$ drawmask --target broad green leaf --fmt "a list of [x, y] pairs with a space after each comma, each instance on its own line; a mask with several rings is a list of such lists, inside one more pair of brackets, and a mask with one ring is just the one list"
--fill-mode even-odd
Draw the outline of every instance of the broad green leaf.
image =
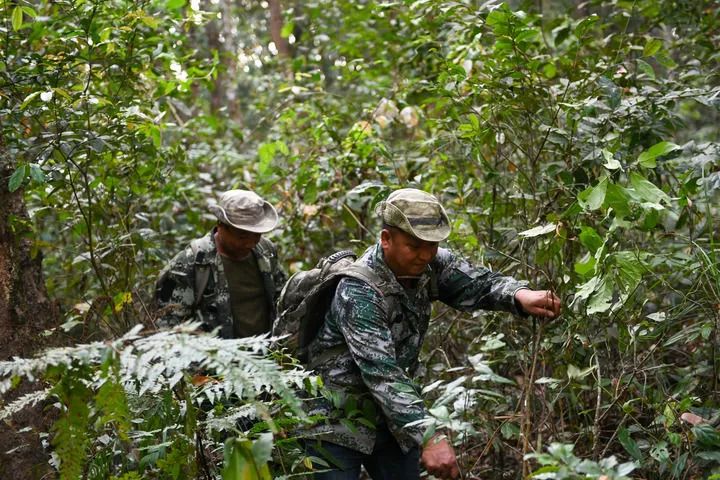
[[601, 277], [595, 276], [586, 282], [577, 287], [574, 298], [573, 303], [579, 300], [586, 299], [590, 297], [597, 287], [601, 280]]
[[576, 37], [579, 38], [583, 37], [594, 24], [598, 22], [599, 16], [595, 14], [592, 14], [579, 22], [575, 28], [574, 32]]
[[636, 442], [631, 438], [629, 430], [624, 428], [620, 430], [618, 437], [619, 441], [623, 447], [635, 460], [642, 461], [643, 457], [642, 453]]
[[604, 205], [609, 208], [613, 209], [618, 217], [623, 218], [630, 214], [630, 204], [631, 196], [625, 188], [616, 184], [610, 183], [607, 188]]
[[167, 8], [171, 10], [175, 10], [181, 8], [186, 4], [186, 0], [168, 0], [167, 4]]
[[283, 154], [284, 155], [289, 155], [289, 149], [286, 143], [280, 140], [279, 140], [275, 142], [276, 148], [276, 150]]
[[662, 48], [663, 44], [661, 40], [652, 38], [648, 41], [645, 46], [643, 52], [643, 56], [649, 57], [654, 55]]
[[16, 191], [22, 184], [24, 180], [28, 173], [28, 168], [27, 164], [23, 164], [18, 167], [10, 177], [8, 184], [8, 191], [12, 192]]
[[143, 15], [139, 16], [140, 21], [147, 26], [153, 29], [157, 29], [159, 25], [159, 21], [157, 18], [147, 15]]
[[578, 196], [579, 203], [584, 208], [591, 211], [599, 209], [603, 205], [607, 190], [608, 183], [607, 178], [603, 178], [595, 187], [589, 187]]
[[641, 153], [638, 158], [638, 162], [641, 166], [649, 168], [656, 168], [656, 158], [681, 148], [679, 146], [671, 142], [663, 141], [654, 145], [649, 149]]
[[574, 263], [574, 271], [580, 275], [584, 277], [593, 272], [594, 272], [597, 262], [595, 258], [590, 255], [586, 255], [582, 260]]
[[697, 444], [706, 449], [720, 449], [720, 431], [719, 431], [711, 425], [707, 424], [700, 424], [692, 428]]
[[670, 201], [670, 197], [655, 185], [640, 174], [636, 172], [632, 172], [630, 175], [630, 182], [634, 190], [634, 192], [641, 200], [655, 204], [659, 204], [663, 202], [669, 205]]
[[21, 29], [23, 22], [23, 9], [19, 6], [15, 6], [12, 12], [11, 19], [11, 23], [14, 31], [17, 31]]
[[557, 74], [557, 68], [554, 63], [548, 63], [543, 66], [543, 74], [544, 74], [546, 78], [550, 79], [554, 78]]
[[668, 69], [673, 69], [677, 67], [677, 64], [670, 55], [663, 51], [656, 53], [655, 57], [660, 64], [664, 67]]
[[606, 278], [602, 278], [589, 300], [587, 304], [587, 309], [586, 311], [588, 315], [596, 313], [602, 313], [607, 311], [612, 307], [613, 293], [612, 287]]
[[519, 233], [518, 235], [524, 237], [534, 237], [546, 234], [555, 231], [556, 227], [556, 223], [550, 223], [545, 225], [536, 227]]
[[37, 91], [28, 95], [23, 101], [20, 106], [20, 110], [24, 110], [31, 101], [42, 93], [43, 92]]
[[617, 266], [618, 278], [626, 289], [634, 289], [641, 281], [645, 269], [641, 260], [635, 253], [627, 251], [613, 253], [611, 257]]
[[582, 245], [586, 247], [590, 253], [594, 255], [597, 250], [602, 246], [603, 242], [602, 237], [598, 234], [594, 228], [587, 226], [582, 226], [580, 236], [579, 234], [579, 239]]
[[32, 8], [28, 6], [22, 6], [21, 8], [25, 14], [33, 18], [36, 18], [37, 16], [37, 12]]
[[646, 75], [650, 78], [654, 80], [655, 80], [656, 77], [655, 72], [653, 68], [650, 64], [646, 62], [641, 59], [636, 59], [638, 70]]
[[45, 176], [42, 169], [39, 165], [32, 163], [34, 164], [30, 164], [30, 176], [35, 182], [40, 183], [44, 183], [45, 181]]

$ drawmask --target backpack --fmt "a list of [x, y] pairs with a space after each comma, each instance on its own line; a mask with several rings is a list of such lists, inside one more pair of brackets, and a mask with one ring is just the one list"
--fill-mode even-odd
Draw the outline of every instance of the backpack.
[[[282, 340], [282, 345], [288, 348], [291, 354], [307, 365], [308, 361], [308, 347], [317, 335], [324, 322], [326, 313], [333, 299], [337, 285], [342, 278], [349, 277], [361, 280], [377, 291], [384, 300], [383, 286], [385, 282], [372, 270], [366, 266], [357, 262], [357, 257], [353, 251], [343, 250], [321, 259], [313, 269], [297, 272], [291, 276], [281, 291], [278, 301], [278, 315], [273, 325], [272, 332], [274, 336], [288, 336]], [[331, 354], [336, 353], [334, 348], [332, 352], [323, 352], [320, 359], [313, 359], [313, 365], [319, 364]], [[347, 347], [343, 346], [342, 351]]]
[[204, 260], [204, 255], [201, 255], [200, 251], [204, 238], [193, 239], [190, 244], [194, 258], [194, 271], [195, 275], [194, 292], [194, 300], [192, 305], [193, 311], [197, 310], [202, 300], [202, 296], [207, 286], [211, 272], [210, 264]]
[[[377, 273], [363, 264], [358, 262], [355, 253], [349, 250], [343, 250], [321, 259], [313, 269], [301, 271], [292, 275], [283, 288], [278, 301], [278, 315], [273, 325], [272, 334], [276, 336], [287, 335], [282, 341], [284, 346], [288, 348], [290, 353], [311, 369], [334, 355], [345, 351], [348, 347], [344, 345], [320, 353], [309, 365], [308, 361], [309, 347], [325, 321], [325, 315], [335, 295], [335, 289], [342, 278], [351, 277], [363, 281], [378, 293], [383, 302], [387, 302], [390, 287]], [[430, 275], [430, 298], [439, 299], [437, 278], [433, 270]]]

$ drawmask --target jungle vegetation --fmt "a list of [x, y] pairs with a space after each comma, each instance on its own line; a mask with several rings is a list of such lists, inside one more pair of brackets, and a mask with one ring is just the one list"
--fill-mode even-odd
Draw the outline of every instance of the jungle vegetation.
[[[720, 5], [710, 0], [511, 1], [367, 0], [4, 0], [0, 5], [0, 390], [0, 474], [1, 478], [122, 479], [235, 479], [300, 478], [311, 464], [290, 432], [305, 420], [296, 393], [322, 394], [322, 385], [264, 337], [225, 341], [186, 326], [159, 332], [154, 329], [153, 283], [159, 270], [175, 253], [214, 225], [206, 202], [229, 188], [252, 188], [277, 207], [283, 223], [272, 235], [286, 269], [293, 273], [342, 248], [360, 251], [374, 242], [379, 228], [372, 207], [394, 188], [412, 185], [441, 197], [455, 223], [448, 246], [493, 269], [556, 291], [566, 304], [561, 319], [548, 323], [485, 312], [467, 316], [439, 305], [434, 313], [419, 378], [431, 413], [429, 428], [450, 428], [464, 479], [720, 479], [720, 70]], [[214, 373], [208, 382], [191, 381], [198, 367]], [[358, 413], [349, 407], [345, 421], [351, 424]]]

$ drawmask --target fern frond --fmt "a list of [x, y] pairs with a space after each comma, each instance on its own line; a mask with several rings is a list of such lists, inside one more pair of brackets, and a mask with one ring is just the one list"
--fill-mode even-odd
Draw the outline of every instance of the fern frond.
[[45, 399], [49, 394], [52, 388], [46, 388], [46, 389], [29, 393], [22, 396], [4, 407], [0, 412], [0, 421], [16, 413], [29, 406], [32, 406]]

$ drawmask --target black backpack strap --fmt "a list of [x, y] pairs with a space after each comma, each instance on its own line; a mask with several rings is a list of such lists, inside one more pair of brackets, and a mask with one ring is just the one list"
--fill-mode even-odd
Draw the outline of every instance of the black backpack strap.
[[431, 268], [430, 272], [429, 289], [429, 294], [431, 302], [440, 299], [438, 281], [436, 272]]
[[210, 265], [206, 262], [203, 261], [204, 254], [201, 250], [200, 247], [204, 239], [193, 239], [190, 244], [194, 257], [194, 274], [195, 278], [194, 293], [193, 310], [197, 310], [202, 300], [202, 296], [207, 286], [210, 275]]

